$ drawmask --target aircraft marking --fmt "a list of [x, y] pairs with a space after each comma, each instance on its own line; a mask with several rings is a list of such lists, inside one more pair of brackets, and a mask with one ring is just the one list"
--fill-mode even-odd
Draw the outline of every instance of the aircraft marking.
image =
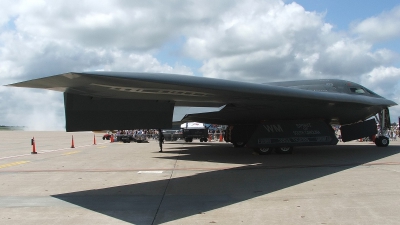
[[263, 125], [264, 127], [267, 131], [268, 132], [284, 132], [280, 124], [276, 124], [278, 125]]
[[278, 143], [282, 144], [297, 143], [315, 143], [328, 142], [332, 141], [332, 138], [328, 136], [318, 136], [316, 137], [298, 137], [278, 138], [259, 138], [258, 140], [258, 144], [265, 144]]
[[0, 169], [14, 166], [24, 164], [29, 162], [31, 161], [17, 161], [19, 162], [15, 162], [6, 164], [0, 165]]
[[138, 88], [132, 87], [116, 86], [97, 84], [93, 83], [89, 85], [102, 87], [106, 88], [108, 88], [111, 90], [125, 92], [137, 93], [146, 94], [156, 94], [175, 95], [179, 95], [197, 97], [204, 97], [213, 96], [213, 94], [207, 93], [190, 91], [186, 90], [174, 90], [168, 89], [148, 88]]

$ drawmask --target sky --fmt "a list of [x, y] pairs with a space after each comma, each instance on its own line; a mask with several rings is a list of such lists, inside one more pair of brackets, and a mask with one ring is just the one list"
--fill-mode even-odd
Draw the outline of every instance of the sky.
[[[120, 0], [108, 1], [82, 0], [78, 1], [2, 0], [0, 4], [0, 125], [25, 126], [27, 130], [64, 130], [65, 122], [62, 92], [8, 87], [3, 85], [68, 72], [100, 71], [149, 72], [172, 73], [261, 83], [276, 81], [314, 79], [343, 79], [358, 83], [391, 100], [400, 104], [400, 2], [391, 0], [380, 1], [372, 0], [359, 1], [329, 0], [200, 0], [142, 1]], [[400, 114], [400, 106], [390, 107], [392, 122], [397, 121]]]

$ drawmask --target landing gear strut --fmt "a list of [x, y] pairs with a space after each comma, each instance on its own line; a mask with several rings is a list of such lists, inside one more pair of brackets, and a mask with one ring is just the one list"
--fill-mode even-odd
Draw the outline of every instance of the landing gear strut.
[[384, 135], [387, 134], [388, 130], [390, 127], [390, 119], [389, 112], [388, 108], [384, 108], [379, 114], [378, 112], [378, 117], [377, 119], [380, 125], [380, 128], [377, 135], [375, 139], [375, 142], [376, 146], [381, 147], [387, 147], [389, 144], [389, 138]]

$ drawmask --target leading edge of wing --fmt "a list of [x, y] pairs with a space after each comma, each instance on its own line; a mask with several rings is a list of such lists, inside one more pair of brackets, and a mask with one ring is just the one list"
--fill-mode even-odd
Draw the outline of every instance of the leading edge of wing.
[[[315, 100], [331, 102], [338, 102], [355, 103], [368, 105], [391, 106], [398, 105], [389, 99], [339, 93], [320, 92], [263, 84], [219, 79], [184, 75], [157, 73], [114, 72], [96, 71], [79, 73], [72, 72], [8, 85], [6, 86], [37, 88], [59, 91], [75, 92], [84, 95], [90, 95], [108, 97], [125, 97], [137, 95], [151, 95], [156, 98], [162, 96], [173, 101], [184, 102], [217, 102], [221, 105], [229, 103], [232, 96], [245, 101], [247, 96], [259, 96], [261, 105], [263, 98], [289, 98], [295, 100]], [[140, 84], [141, 87], [137, 89], [134, 87]]]

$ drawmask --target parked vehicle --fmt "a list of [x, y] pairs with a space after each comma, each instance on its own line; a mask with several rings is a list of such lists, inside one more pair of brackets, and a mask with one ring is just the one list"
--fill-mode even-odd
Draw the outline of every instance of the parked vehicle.
[[162, 131], [163, 133], [165, 142], [166, 141], [176, 141], [180, 139], [183, 139], [182, 130], [164, 130]]
[[104, 134], [102, 139], [105, 140], [110, 140], [111, 136], [111, 134], [107, 133], [105, 134]]
[[192, 142], [194, 138], [198, 138], [200, 141], [201, 142], [207, 142], [208, 140], [208, 128], [202, 123], [193, 122], [189, 123], [185, 123], [181, 125], [181, 127], [183, 131], [183, 137], [186, 142]]

